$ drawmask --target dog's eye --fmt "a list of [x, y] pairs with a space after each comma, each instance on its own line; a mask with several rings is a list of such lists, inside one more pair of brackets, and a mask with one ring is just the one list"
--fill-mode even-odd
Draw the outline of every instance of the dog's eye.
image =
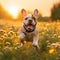
[[31, 17], [35, 20], [37, 19], [35, 17]]
[[26, 21], [28, 18], [25, 18]]

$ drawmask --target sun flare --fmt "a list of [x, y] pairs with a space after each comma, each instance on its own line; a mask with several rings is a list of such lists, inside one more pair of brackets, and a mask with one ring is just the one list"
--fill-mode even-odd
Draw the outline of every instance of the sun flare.
[[18, 8], [17, 7], [13, 5], [14, 6], [10, 6], [8, 9], [9, 13], [14, 17], [12, 18], [17, 18], [18, 12]]

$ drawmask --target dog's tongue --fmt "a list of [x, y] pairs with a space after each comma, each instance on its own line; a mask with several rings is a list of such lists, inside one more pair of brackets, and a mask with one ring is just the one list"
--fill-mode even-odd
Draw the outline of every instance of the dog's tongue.
[[29, 27], [27, 28], [32, 30], [33, 28], [33, 26], [27, 26]]

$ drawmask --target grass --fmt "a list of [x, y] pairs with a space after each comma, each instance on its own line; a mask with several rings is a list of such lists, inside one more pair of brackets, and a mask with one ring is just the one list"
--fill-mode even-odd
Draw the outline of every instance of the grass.
[[24, 47], [20, 48], [20, 43], [19, 36], [18, 32], [21, 25], [22, 24], [18, 25], [20, 24], [14, 25], [14, 24], [18, 22], [16, 21], [13, 25], [13, 27], [11, 22], [11, 26], [8, 22], [8, 25], [4, 24], [0, 24], [0, 60], [60, 60], [60, 22], [38, 22], [37, 26], [39, 31], [39, 43], [40, 49], [39, 54], [35, 49], [31, 44], [29, 41]]

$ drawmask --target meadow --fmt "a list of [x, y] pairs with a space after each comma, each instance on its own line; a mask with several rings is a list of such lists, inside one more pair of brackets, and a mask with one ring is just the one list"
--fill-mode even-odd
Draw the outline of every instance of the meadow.
[[7, 21], [3, 20], [0, 20], [0, 60], [60, 60], [60, 22], [59, 21], [57, 22], [38, 22], [37, 25], [39, 32], [39, 42], [40, 50], [38, 53], [33, 46], [32, 47], [31, 42], [29, 42], [26, 44], [25, 45], [25, 46], [21, 48], [20, 45], [19, 32], [18, 34], [20, 27], [21, 29], [22, 22], [20, 21], [15, 21], [5, 20]]

